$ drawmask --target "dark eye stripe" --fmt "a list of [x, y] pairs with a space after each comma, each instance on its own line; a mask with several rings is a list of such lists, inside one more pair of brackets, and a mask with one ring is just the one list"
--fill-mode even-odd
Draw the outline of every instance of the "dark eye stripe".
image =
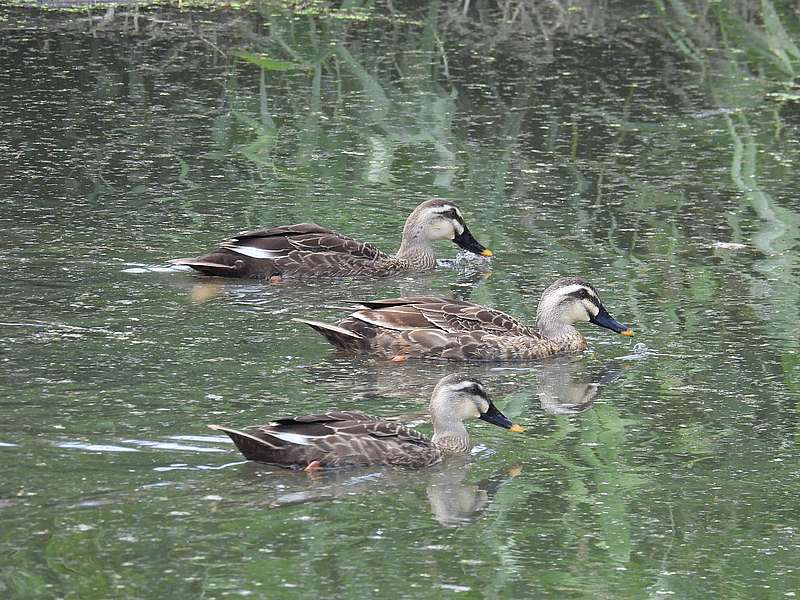
[[486, 398], [486, 394], [483, 388], [479, 387], [478, 385], [474, 385], [471, 389], [470, 392], [475, 395], [482, 397], [482, 398]]
[[440, 213], [445, 217], [453, 220], [463, 225], [464, 223], [463, 219], [456, 213], [455, 209], [451, 209], [445, 212]]
[[566, 295], [560, 303], [569, 302], [577, 300], [589, 300], [593, 305], [599, 309], [599, 302], [597, 298], [591, 295], [585, 290], [582, 289], [571, 293]]
[[569, 297], [581, 299], [588, 298], [593, 298], [593, 296], [585, 287], [580, 289], [572, 292], [566, 295]]

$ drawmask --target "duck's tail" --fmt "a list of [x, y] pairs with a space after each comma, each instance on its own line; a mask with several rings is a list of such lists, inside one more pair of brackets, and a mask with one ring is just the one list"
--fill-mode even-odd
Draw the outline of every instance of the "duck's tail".
[[218, 425], [207, 425], [210, 429], [226, 433], [231, 439], [247, 460], [264, 460], [265, 453], [276, 448], [265, 439], [262, 439], [246, 432]]
[[293, 321], [306, 324], [322, 335], [333, 345], [338, 348], [350, 350], [359, 345], [365, 339], [362, 335], [338, 326], [318, 321], [294, 318]]
[[[172, 265], [187, 266], [205, 275], [224, 277], [242, 277], [246, 275], [245, 270], [245, 263], [241, 260], [232, 260], [227, 256], [220, 253], [215, 253], [206, 257], [194, 258], [182, 258], [169, 261]], [[217, 257], [222, 260], [212, 260]]]

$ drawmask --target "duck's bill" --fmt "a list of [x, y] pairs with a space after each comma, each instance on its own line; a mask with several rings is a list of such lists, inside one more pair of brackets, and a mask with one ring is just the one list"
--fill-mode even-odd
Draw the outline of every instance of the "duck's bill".
[[481, 256], [489, 257], [493, 256], [493, 252], [481, 244], [477, 241], [465, 225], [463, 231], [461, 234], [454, 236], [453, 242], [465, 250]]
[[503, 428], [508, 429], [513, 432], [523, 432], [524, 428], [519, 425], [514, 423], [496, 408], [494, 404], [490, 402], [488, 410], [484, 413], [480, 415], [480, 419]]
[[627, 326], [617, 321], [607, 312], [605, 308], [601, 306], [598, 314], [590, 319], [591, 322], [601, 327], [607, 328], [621, 335], [629, 337], [633, 335], [633, 330]]

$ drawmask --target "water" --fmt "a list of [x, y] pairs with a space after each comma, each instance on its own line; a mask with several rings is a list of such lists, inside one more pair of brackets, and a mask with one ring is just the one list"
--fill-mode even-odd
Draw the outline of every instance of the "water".
[[[0, 219], [4, 235], [0, 421], [0, 591], [10, 598], [317, 597], [792, 598], [800, 587], [798, 392], [800, 388], [798, 230], [798, 107], [770, 99], [782, 80], [771, 70], [759, 79], [742, 77], [743, 65], [719, 48], [702, 70], [658, 36], [655, 19], [616, 19], [595, 36], [565, 31], [533, 55], [529, 46], [472, 52], [471, 41], [448, 37], [447, 69], [429, 35], [431, 23], [342, 20], [266, 12], [272, 37], [259, 43], [266, 54], [305, 65], [301, 69], [265, 72], [232, 57], [258, 16], [232, 26], [210, 15], [201, 36], [150, 29], [129, 36], [113, 29], [90, 35], [57, 28], [4, 30], [0, 82], [5, 134]], [[582, 274], [597, 286], [608, 311], [637, 331], [631, 340], [585, 325], [592, 350], [582, 357], [527, 364], [394, 363], [335, 354], [315, 333], [291, 318], [335, 319], [350, 299], [433, 292], [469, 298], [532, 320], [539, 294], [556, 276]], [[249, 425], [282, 415], [344, 407], [403, 417], [430, 431], [423, 411], [437, 378], [461, 370], [481, 376], [504, 412], [527, 427], [525, 435], [471, 422], [475, 454], [420, 472], [371, 469], [310, 476], [244, 462], [226, 439], [207, 430], [206, 424]], [[495, 252], [489, 278], [469, 261], [428, 274], [377, 281], [288, 282], [283, 285], [212, 281], [166, 267], [169, 258], [199, 254], [230, 233], [259, 225], [314, 220], [394, 251], [403, 219], [418, 202], [433, 195], [456, 200], [476, 237]], [[456, 247], [441, 243], [441, 258], [456, 257]]]

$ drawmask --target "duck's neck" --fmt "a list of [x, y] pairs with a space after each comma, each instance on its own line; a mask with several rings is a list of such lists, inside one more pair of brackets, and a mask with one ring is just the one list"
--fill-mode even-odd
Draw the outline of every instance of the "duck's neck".
[[404, 229], [401, 244], [399, 249], [395, 255], [396, 259], [403, 261], [407, 263], [416, 270], [429, 270], [435, 268], [436, 262], [431, 242], [423, 237], [422, 231], [416, 229], [415, 227], [407, 225]]
[[537, 322], [537, 328], [544, 338], [554, 343], [564, 350], [570, 350], [581, 351], [587, 348], [586, 341], [582, 334], [571, 324], [560, 321], [556, 321], [539, 318]]
[[438, 418], [434, 415], [433, 420], [433, 430], [432, 443], [440, 450], [447, 453], [467, 453], [471, 448], [471, 442], [466, 428], [462, 422], [457, 420], [444, 418]]

